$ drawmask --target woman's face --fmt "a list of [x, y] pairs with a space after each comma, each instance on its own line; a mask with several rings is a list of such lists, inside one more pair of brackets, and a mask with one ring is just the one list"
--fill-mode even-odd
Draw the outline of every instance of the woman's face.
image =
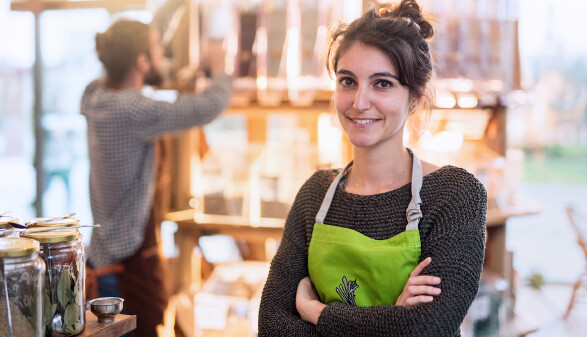
[[335, 105], [341, 124], [350, 142], [355, 146], [361, 148], [376, 148], [398, 142], [403, 145], [403, 127], [411, 106], [410, 93], [408, 87], [400, 85], [398, 72], [395, 66], [387, 55], [375, 47], [356, 42], [339, 58], [336, 74]]

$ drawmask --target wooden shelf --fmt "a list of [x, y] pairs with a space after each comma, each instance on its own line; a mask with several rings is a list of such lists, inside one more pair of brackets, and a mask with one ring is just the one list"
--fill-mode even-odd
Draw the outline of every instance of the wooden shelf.
[[146, 0], [99, 0], [77, 1], [54, 1], [32, 0], [26, 0], [24, 1], [12, 1], [11, 6], [11, 11], [22, 11], [41, 12], [47, 10], [83, 9], [92, 8], [103, 8], [115, 11], [140, 8], [144, 9], [146, 4]]
[[515, 205], [499, 208], [500, 207], [492, 208], [487, 209], [487, 227], [491, 227], [504, 225], [509, 218], [513, 217], [536, 214], [540, 213], [540, 207], [537, 205], [528, 201], [521, 204]]
[[330, 101], [326, 100], [317, 100], [308, 106], [300, 106], [292, 105], [288, 102], [284, 102], [280, 105], [276, 106], [263, 106], [254, 101], [250, 105], [244, 106], [232, 106], [225, 111], [230, 114], [239, 113], [247, 114], [247, 116], [265, 116], [269, 114], [286, 114], [290, 113], [297, 114], [311, 114], [313, 115], [321, 113], [328, 113], [332, 111]]
[[198, 220], [195, 220], [195, 211], [191, 209], [168, 213], [165, 218], [169, 221], [177, 222], [183, 229], [191, 229], [203, 232], [210, 232], [210, 233], [231, 235], [260, 242], [270, 237], [280, 240], [285, 223], [285, 219], [261, 218], [258, 225], [251, 225], [246, 217], [237, 216], [205, 215], [201, 216]]
[[113, 323], [99, 323], [96, 316], [90, 311], [86, 309], [86, 326], [83, 332], [76, 336], [81, 337], [117, 337], [136, 329], [136, 315], [128, 315], [120, 314], [116, 315]]

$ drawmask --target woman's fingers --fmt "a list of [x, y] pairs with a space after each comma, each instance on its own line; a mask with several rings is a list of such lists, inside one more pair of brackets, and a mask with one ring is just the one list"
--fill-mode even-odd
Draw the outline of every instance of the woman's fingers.
[[404, 305], [407, 306], [415, 305], [415, 304], [431, 302], [433, 301], [433, 297], [431, 296], [417, 296], [415, 297], [411, 297], [406, 300]]
[[429, 302], [433, 301], [433, 296], [438, 296], [441, 292], [440, 288], [434, 286], [441, 284], [441, 280], [439, 277], [426, 275], [420, 275], [424, 268], [430, 264], [432, 260], [429, 256], [415, 267], [407, 281], [402, 292], [396, 301], [396, 305], [410, 306], [415, 304]]
[[429, 295], [438, 295], [441, 293], [441, 289], [436, 287], [430, 286], [409, 286], [405, 289], [410, 296]]
[[413, 285], [437, 285], [441, 283], [441, 279], [438, 277], [425, 275], [427, 276], [422, 276], [410, 277], [407, 282], [406, 284], [410, 286]]
[[431, 257], [428, 257], [418, 264], [410, 274], [410, 276], [417, 276], [421, 273], [423, 269], [431, 263]]

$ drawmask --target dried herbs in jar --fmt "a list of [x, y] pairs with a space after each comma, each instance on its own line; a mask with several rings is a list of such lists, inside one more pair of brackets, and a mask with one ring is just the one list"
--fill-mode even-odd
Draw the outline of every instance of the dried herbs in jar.
[[43, 318], [47, 335], [54, 337], [71, 336], [81, 333], [85, 327], [85, 264], [83, 246], [79, 244], [79, 232], [74, 229], [63, 229], [53, 231], [37, 233], [26, 231], [22, 235], [40, 241], [40, 255], [46, 263]]

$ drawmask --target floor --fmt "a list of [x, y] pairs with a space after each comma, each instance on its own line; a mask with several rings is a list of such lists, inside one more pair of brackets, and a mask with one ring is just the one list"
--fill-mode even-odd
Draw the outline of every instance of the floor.
[[[572, 285], [587, 266], [585, 258], [576, 242], [576, 236], [565, 214], [565, 206], [571, 203], [587, 211], [587, 186], [527, 183], [519, 185], [518, 193], [523, 196], [529, 196], [535, 201], [542, 205], [542, 211], [536, 215], [510, 219], [507, 225], [507, 246], [514, 254], [514, 267], [517, 272], [519, 283], [516, 290], [516, 302], [514, 310], [515, 315], [511, 328], [504, 332], [502, 337], [521, 336], [525, 332], [527, 337], [587, 337], [587, 285], [583, 289], [586, 295], [581, 302], [577, 304], [567, 319], [562, 319], [568, 305], [572, 290]], [[539, 291], [529, 286], [532, 275], [541, 275], [545, 284]]]
[[[567, 318], [563, 319], [571, 295], [572, 287], [567, 284], [550, 284], [543, 286], [541, 290], [536, 290], [529, 287], [522, 287], [517, 289], [516, 315], [512, 326], [503, 337], [516, 336], [521, 336], [534, 337], [583, 337], [587, 336], [587, 296], [582, 298], [582, 302], [576, 302], [575, 306]], [[584, 292], [587, 295], [587, 286]]]

